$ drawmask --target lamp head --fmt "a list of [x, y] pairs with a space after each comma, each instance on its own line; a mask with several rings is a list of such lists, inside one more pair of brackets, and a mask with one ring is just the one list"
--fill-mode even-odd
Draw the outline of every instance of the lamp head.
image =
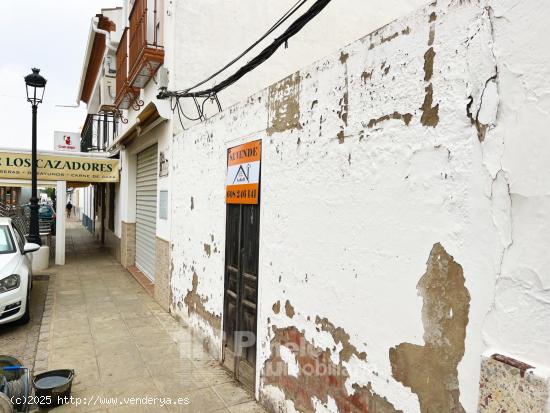
[[32, 68], [32, 73], [28, 75], [24, 78], [26, 86], [27, 94], [27, 99], [31, 104], [36, 105], [43, 102], [43, 98], [44, 92], [47, 81], [45, 78], [40, 75], [40, 69]]

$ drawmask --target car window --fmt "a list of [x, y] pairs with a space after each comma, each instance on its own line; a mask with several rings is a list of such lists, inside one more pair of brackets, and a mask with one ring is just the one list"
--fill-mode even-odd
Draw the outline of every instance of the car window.
[[1, 225], [0, 228], [0, 254], [12, 253], [16, 252], [13, 240], [11, 234], [7, 225]]
[[16, 240], [20, 248], [21, 253], [22, 252], [24, 251], [25, 239], [24, 237], [16, 226], [14, 225], [13, 227]]
[[47, 206], [41, 206], [39, 209], [39, 213], [43, 213], [42, 214], [46, 213], [50, 213], [50, 208]]

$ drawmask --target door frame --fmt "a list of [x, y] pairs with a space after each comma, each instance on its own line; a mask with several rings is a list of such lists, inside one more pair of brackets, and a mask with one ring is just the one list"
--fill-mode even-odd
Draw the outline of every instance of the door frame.
[[[222, 354], [221, 363], [223, 367], [230, 371], [234, 379], [246, 387], [248, 383], [243, 383], [239, 377], [239, 372], [240, 356], [233, 356], [232, 370], [225, 362], [227, 356], [226, 349], [227, 340], [226, 331], [228, 320], [226, 309], [226, 292], [228, 288], [229, 280], [227, 266], [229, 261], [228, 256], [229, 208], [236, 204], [226, 204], [225, 215], [225, 256], [223, 269], [224, 273], [223, 307], [222, 338]], [[260, 274], [261, 220], [261, 215], [262, 209], [261, 205], [262, 197], [262, 182], [263, 162], [261, 162], [259, 172], [260, 177], [258, 187], [258, 202], [256, 205], [258, 208], [258, 229], [257, 233], [258, 241], [258, 248], [256, 261], [257, 269], [256, 302], [256, 310], [254, 330], [254, 336], [256, 348], [252, 379], [252, 388], [248, 389], [255, 392], [256, 382], [257, 359], [259, 347], [258, 346], [258, 319], [260, 304], [259, 300]], [[239, 327], [242, 321], [239, 306], [239, 298], [242, 298], [241, 284], [242, 267], [241, 263], [242, 259], [241, 245], [242, 237], [243, 208], [247, 204], [237, 204], [239, 207], [238, 249], [239, 249], [238, 259], [239, 275], [237, 278], [237, 290], [239, 293], [237, 297], [237, 318], [235, 331], [240, 331]], [[262, 153], [260, 157], [261, 161], [263, 160], [263, 139], [259, 139], [261, 142]]]

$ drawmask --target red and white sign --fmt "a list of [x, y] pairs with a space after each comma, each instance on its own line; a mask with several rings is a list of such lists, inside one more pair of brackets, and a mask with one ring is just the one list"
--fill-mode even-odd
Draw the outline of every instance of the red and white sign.
[[54, 151], [75, 152], [80, 152], [80, 133], [69, 132], [55, 131], [54, 134]]
[[226, 204], [258, 204], [259, 200], [261, 161], [261, 140], [258, 140], [234, 147], [228, 149], [227, 166], [226, 199]]

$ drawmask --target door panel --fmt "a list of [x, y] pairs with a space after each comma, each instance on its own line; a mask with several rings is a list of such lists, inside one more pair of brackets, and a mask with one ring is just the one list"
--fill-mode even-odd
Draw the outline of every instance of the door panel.
[[[224, 365], [232, 371], [237, 379], [246, 386], [253, 389], [255, 380], [256, 348], [258, 269], [259, 237], [259, 205], [227, 205], [226, 267], [225, 278], [224, 331], [225, 335], [224, 348]], [[243, 337], [238, 342], [245, 342], [246, 346], [236, 346], [235, 338]], [[252, 337], [253, 346], [246, 342]], [[242, 332], [243, 336], [239, 336], [238, 332]]]

